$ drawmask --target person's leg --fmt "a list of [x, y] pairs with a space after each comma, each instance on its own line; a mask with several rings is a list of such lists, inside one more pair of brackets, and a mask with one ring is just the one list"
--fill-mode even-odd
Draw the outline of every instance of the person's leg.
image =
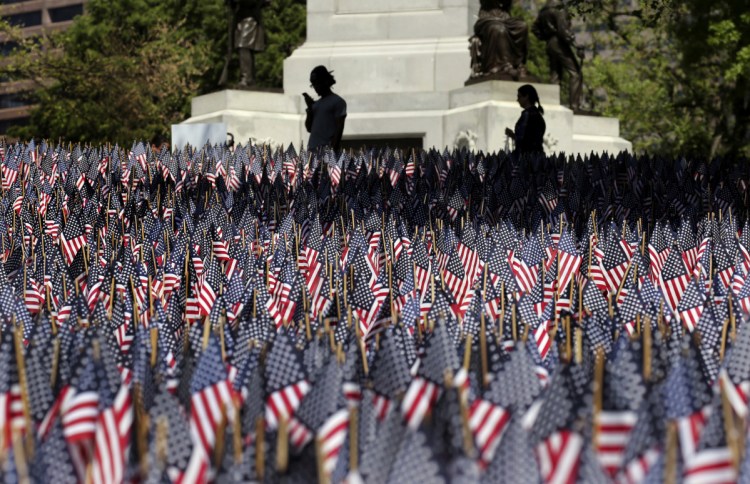
[[242, 86], [250, 86], [255, 84], [254, 61], [254, 54], [252, 50], [248, 48], [238, 48], [239, 55], [241, 76], [239, 84]]
[[556, 38], [552, 38], [548, 40], [547, 49], [546, 49], [549, 62], [550, 72], [550, 83], [555, 84], [560, 84], [562, 73], [562, 67], [560, 63], [561, 50], [558, 42]]
[[561, 67], [569, 74], [569, 96], [570, 108], [575, 111], [579, 110], [582, 93], [582, 75], [580, 67], [574, 58], [568, 55], [563, 57], [561, 60]]

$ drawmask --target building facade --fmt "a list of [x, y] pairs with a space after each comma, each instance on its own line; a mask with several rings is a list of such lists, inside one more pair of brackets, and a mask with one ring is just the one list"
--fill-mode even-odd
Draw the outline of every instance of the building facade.
[[[73, 18], [83, 13], [86, 0], [0, 0], [0, 17], [13, 26], [21, 27], [24, 36], [31, 36], [38, 35], [44, 32], [52, 32], [66, 29], [72, 24]], [[23, 96], [24, 90], [28, 88], [28, 84], [22, 81], [6, 82], [0, 79], [0, 135], [5, 134], [11, 126], [25, 124], [28, 120], [30, 106]], [[16, 46], [10, 41], [0, 38], [0, 55], [5, 56], [9, 55]]]

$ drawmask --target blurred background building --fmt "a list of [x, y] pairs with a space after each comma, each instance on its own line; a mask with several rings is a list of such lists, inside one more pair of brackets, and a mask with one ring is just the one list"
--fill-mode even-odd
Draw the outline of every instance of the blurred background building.
[[[0, 0], [0, 17], [11, 25], [22, 28], [24, 36], [34, 36], [46, 32], [65, 30], [72, 24], [73, 18], [83, 13], [86, 0]], [[0, 135], [4, 134], [10, 126], [23, 124], [27, 121], [30, 107], [22, 94], [30, 86], [22, 81], [8, 82], [4, 79], [0, 79]], [[0, 55], [5, 56], [11, 53], [16, 46], [13, 42], [0, 38]]]

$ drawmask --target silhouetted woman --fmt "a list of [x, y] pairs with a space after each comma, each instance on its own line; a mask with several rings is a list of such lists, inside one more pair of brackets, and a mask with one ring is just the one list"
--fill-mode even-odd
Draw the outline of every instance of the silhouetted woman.
[[532, 153], [543, 153], [543, 139], [546, 128], [546, 124], [543, 117], [544, 110], [540, 103], [537, 91], [531, 84], [525, 84], [518, 89], [517, 96], [517, 101], [523, 109], [521, 116], [515, 126], [515, 131], [507, 127], [504, 133], [515, 141], [515, 153], [519, 154]]

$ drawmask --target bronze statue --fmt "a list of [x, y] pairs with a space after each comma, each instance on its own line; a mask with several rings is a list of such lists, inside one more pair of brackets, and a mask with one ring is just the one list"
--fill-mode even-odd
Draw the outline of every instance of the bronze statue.
[[570, 19], [564, 6], [557, 0], [548, 0], [540, 11], [532, 27], [533, 34], [541, 40], [545, 41], [551, 74], [550, 83], [559, 84], [564, 71], [569, 74], [569, 98], [570, 108], [576, 112], [580, 112], [580, 106], [583, 82], [581, 65], [579, 58], [583, 59], [583, 48], [576, 45], [575, 36], [571, 28]]
[[510, 12], [512, 0], [480, 0], [480, 11], [474, 27], [474, 35], [470, 39], [471, 67], [472, 71], [470, 81], [475, 82], [480, 80], [489, 79], [519, 80], [527, 77], [526, 64], [528, 48], [528, 27], [522, 19], [511, 16]]
[[265, 51], [265, 31], [262, 21], [262, 11], [263, 7], [270, 5], [271, 0], [225, 0], [229, 10], [229, 27], [227, 53], [219, 85], [226, 85], [229, 67], [234, 47], [238, 51], [240, 67], [240, 80], [238, 86], [243, 87], [249, 87], [255, 85], [255, 53]]

